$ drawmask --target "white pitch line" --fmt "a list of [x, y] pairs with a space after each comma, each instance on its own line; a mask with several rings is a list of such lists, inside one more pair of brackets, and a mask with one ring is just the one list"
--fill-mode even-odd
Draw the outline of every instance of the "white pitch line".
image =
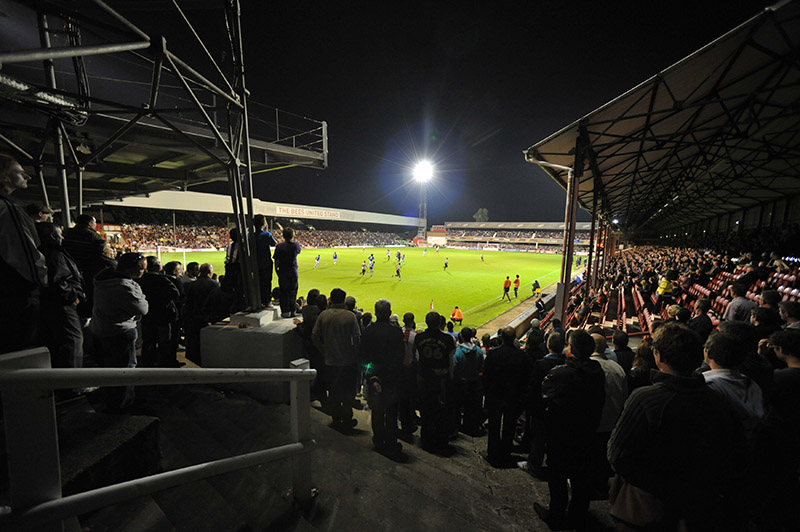
[[[471, 312], [484, 306], [490, 303], [498, 301], [496, 297], [491, 299], [477, 305], [467, 310], [462, 311], [466, 313]], [[555, 273], [560, 272], [560, 267], [547, 274], [541, 277], [543, 280], [548, 278]]]

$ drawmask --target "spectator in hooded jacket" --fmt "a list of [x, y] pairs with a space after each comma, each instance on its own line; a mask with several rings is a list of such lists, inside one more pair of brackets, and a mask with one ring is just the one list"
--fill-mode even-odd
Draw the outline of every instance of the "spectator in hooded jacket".
[[48, 275], [48, 286], [41, 293], [40, 329], [44, 343], [50, 351], [52, 366], [62, 368], [68, 367], [77, 368], [82, 367], [83, 355], [83, 331], [76, 307], [85, 296], [83, 288], [83, 280], [77, 266], [62, 246], [63, 238], [59, 227], [49, 222], [38, 222], [36, 228], [41, 244], [39, 248], [46, 260]]
[[468, 327], [464, 327], [458, 336], [457, 348], [453, 358], [453, 378], [455, 387], [456, 401], [456, 425], [464, 433], [473, 436], [479, 436], [482, 432], [482, 417], [481, 412], [483, 395], [480, 383], [480, 375], [483, 368], [484, 358], [483, 351], [472, 342], [475, 333]]
[[[136, 279], [142, 276], [146, 268], [145, 258], [140, 253], [125, 253], [119, 259], [116, 268], [108, 268], [100, 272], [94, 279], [95, 299], [90, 329], [95, 339], [96, 351], [103, 366], [110, 367], [135, 368], [136, 364], [137, 323], [149, 310], [148, 303]], [[129, 407], [135, 399], [133, 385], [126, 388], [112, 388], [108, 390], [107, 405], [111, 411], [118, 411]]]

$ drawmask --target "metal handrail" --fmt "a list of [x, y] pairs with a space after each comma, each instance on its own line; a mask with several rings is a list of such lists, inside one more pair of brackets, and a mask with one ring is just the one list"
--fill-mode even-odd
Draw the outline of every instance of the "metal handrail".
[[[292, 361], [290, 369], [219, 369], [105, 368], [51, 369], [48, 349], [39, 348], [26, 351], [0, 355], [0, 391], [3, 401], [11, 494], [12, 512], [0, 518], [4, 530], [25, 530], [53, 522], [55, 530], [61, 530], [63, 519], [182, 484], [284, 458], [293, 458], [292, 475], [293, 495], [300, 502], [307, 502], [312, 495], [309, 459], [307, 455], [316, 445], [310, 433], [310, 382], [316, 375], [305, 358]], [[108, 386], [173, 384], [192, 383], [198, 384], [290, 381], [290, 398], [292, 443], [272, 448], [186, 467], [68, 496], [62, 497], [57, 433], [53, 389], [70, 388], [94, 385]]]
[[0, 372], [0, 390], [30, 388], [34, 386], [51, 389], [60, 389], [93, 386], [160, 385], [189, 383], [202, 384], [256, 382], [279, 382], [296, 380], [311, 381], [316, 377], [316, 370], [310, 369], [240, 369], [162, 368], [67, 368], [65, 369], [13, 369]]

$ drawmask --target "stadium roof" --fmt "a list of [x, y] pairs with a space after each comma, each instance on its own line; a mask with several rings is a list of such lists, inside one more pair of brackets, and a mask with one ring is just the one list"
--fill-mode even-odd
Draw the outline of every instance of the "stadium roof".
[[[658, 232], [733, 213], [800, 193], [800, 8], [800, 2], [785, 1], [771, 7], [681, 61], [524, 151], [527, 162], [543, 161], [573, 168], [578, 145], [583, 153], [582, 173], [577, 169], [579, 204], [590, 213], [597, 193], [599, 213], [606, 219], [618, 218], [624, 229]], [[541, 167], [563, 187], [567, 189], [567, 171]]]
[[[30, 188], [14, 195], [22, 201], [43, 200], [42, 180], [52, 205], [59, 209], [63, 199], [61, 169], [66, 167], [69, 204], [95, 204], [105, 200], [166, 190], [178, 190], [213, 181], [227, 181], [233, 152], [243, 169], [245, 158], [242, 146], [241, 91], [229, 65], [195, 59], [207, 50], [198, 35], [176, 33], [173, 42], [185, 48], [195, 46], [193, 59], [204, 67], [188, 65], [167, 47], [164, 39], [135, 27], [124, 15], [150, 9], [152, 17], [184, 16], [175, 3], [151, 2], [141, 6], [134, 2], [119, 2], [115, 13], [102, 2], [83, 0], [76, 2], [32, 0], [3, 3], [0, 19], [0, 149], [14, 154], [23, 163], [42, 168], [41, 180], [34, 175]], [[327, 132], [325, 123], [250, 102], [248, 112], [252, 174], [293, 166], [327, 167]], [[49, 76], [44, 56], [55, 52], [53, 83], [43, 83]], [[50, 45], [39, 46], [42, 20], [49, 24]], [[61, 163], [54, 138], [59, 130], [63, 134], [65, 158]], [[198, 0], [184, 7], [189, 11], [218, 4]], [[224, 32], [225, 13], [218, 8], [219, 29]], [[83, 168], [82, 179], [76, 179], [78, 168]], [[234, 116], [225, 109], [237, 110]]]

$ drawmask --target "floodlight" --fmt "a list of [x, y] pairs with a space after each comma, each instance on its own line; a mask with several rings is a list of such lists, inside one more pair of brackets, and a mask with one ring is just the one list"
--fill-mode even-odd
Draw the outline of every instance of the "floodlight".
[[414, 178], [418, 181], [423, 182], [427, 182], [432, 178], [433, 174], [433, 166], [430, 162], [426, 161], [420, 161], [415, 167], [413, 172]]
[[615, 218], [615, 219], [612, 220], [612, 224], [619, 224], [619, 220]]

